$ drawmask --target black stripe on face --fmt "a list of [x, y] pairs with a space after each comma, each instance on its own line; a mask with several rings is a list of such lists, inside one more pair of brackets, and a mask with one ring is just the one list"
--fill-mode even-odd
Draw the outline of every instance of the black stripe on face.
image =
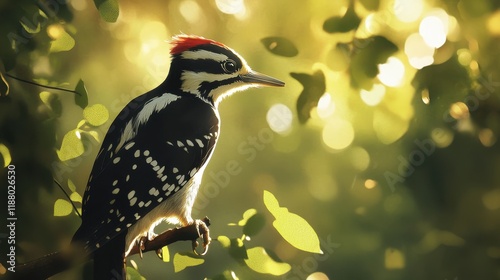
[[222, 86], [231, 84], [240, 81], [240, 78], [237, 76], [231, 78], [223, 80], [214, 81], [210, 82], [205, 82], [201, 83], [199, 87], [199, 91], [203, 97], [208, 98], [209, 93], [213, 90]]
[[[184, 66], [183, 69], [194, 72], [204, 72], [217, 74], [220, 73], [224, 73], [224, 72], [221, 66], [222, 61], [218, 61], [214, 59], [191, 59], [181, 58]], [[243, 64], [239, 57], [230, 50], [216, 45], [211, 44], [203, 45], [189, 49], [190, 52], [195, 52], [200, 50], [204, 50], [216, 54], [220, 54], [224, 55], [235, 63], [237, 69], [242, 69]]]
[[208, 59], [198, 59], [194, 60], [190, 59], [182, 59], [183, 70], [185, 70], [198, 73], [200, 72], [204, 72], [214, 74], [224, 74], [224, 71], [222, 67], [220, 62], [214, 60]]

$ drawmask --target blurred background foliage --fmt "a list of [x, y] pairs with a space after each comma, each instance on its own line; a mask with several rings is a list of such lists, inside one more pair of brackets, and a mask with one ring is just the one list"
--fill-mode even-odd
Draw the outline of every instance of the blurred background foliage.
[[[188, 254], [190, 244], [178, 243], [164, 249], [164, 263], [152, 254], [129, 260], [131, 278], [220, 279], [500, 279], [500, 163], [498, 139], [500, 132], [500, 0], [402, 0], [316, 1], [173, 0], [169, 1], [89, 0], [0, 0], [0, 53], [2, 73], [0, 83], [0, 152], [4, 165], [15, 164], [17, 179], [17, 260], [22, 263], [67, 246], [80, 221], [68, 202], [81, 206], [81, 197], [95, 156], [110, 122], [129, 100], [161, 83], [169, 70], [168, 38], [178, 33], [195, 34], [223, 42], [243, 55], [254, 69], [286, 81], [285, 89], [261, 89], [236, 95], [221, 103], [222, 130], [221, 139], [209, 166], [194, 211], [196, 217], [210, 216], [212, 237], [217, 239], [202, 260]], [[295, 232], [279, 218], [306, 226], [319, 241], [323, 255], [304, 251], [286, 235]], [[86, 279], [89, 269], [88, 265], [58, 275], [53, 279]], [[12, 76], [47, 86], [66, 88], [74, 93], [45, 88], [16, 80]], [[264, 199], [264, 190], [274, 195], [283, 209]], [[52, 180], [59, 181], [71, 196], [67, 198]], [[5, 274], [5, 257], [2, 253], [0, 274]], [[2, 187], [6, 181], [6, 168], [2, 168]]]

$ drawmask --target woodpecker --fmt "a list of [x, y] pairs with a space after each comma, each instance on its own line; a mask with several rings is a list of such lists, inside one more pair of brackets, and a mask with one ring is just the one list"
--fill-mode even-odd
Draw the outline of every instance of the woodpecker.
[[220, 123], [218, 104], [225, 97], [250, 87], [265, 86], [284, 87], [283, 82], [252, 70], [241, 56], [224, 44], [198, 36], [180, 35], [172, 37], [170, 70], [164, 82], [150, 91], [133, 99], [118, 115], [109, 128], [93, 166], [83, 198], [82, 223], [73, 238], [72, 243], [81, 245], [87, 254], [94, 257], [94, 279], [125, 279], [124, 260], [130, 250], [140, 238], [154, 238], [154, 227], [164, 220], [170, 223], [185, 226], [194, 223], [191, 212], [201, 181], [202, 175], [211, 157], [219, 137]]

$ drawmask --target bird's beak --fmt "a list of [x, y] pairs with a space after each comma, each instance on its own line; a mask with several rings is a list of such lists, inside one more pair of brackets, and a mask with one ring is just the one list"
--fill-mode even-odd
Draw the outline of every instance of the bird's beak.
[[279, 80], [269, 76], [253, 71], [249, 71], [248, 73], [240, 75], [241, 80], [246, 83], [249, 83], [257, 85], [268, 86], [281, 87], [285, 86], [285, 83]]

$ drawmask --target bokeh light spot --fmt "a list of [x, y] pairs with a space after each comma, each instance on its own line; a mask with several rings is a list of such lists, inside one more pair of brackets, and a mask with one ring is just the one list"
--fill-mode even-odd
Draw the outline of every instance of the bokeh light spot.
[[447, 129], [440, 128], [436, 128], [432, 130], [431, 135], [432, 140], [433, 140], [437, 147], [442, 148], [448, 147], [453, 141], [454, 137], [453, 133]]
[[494, 210], [500, 209], [500, 190], [497, 189], [495, 190], [490, 191], [483, 195], [482, 199], [484, 206], [488, 209], [493, 211]]
[[397, 0], [394, 2], [393, 9], [395, 14], [398, 19], [403, 22], [413, 22], [419, 19], [422, 13], [424, 8], [424, 4], [422, 0]]
[[423, 39], [427, 45], [434, 48], [438, 48], [442, 46], [446, 42], [447, 32], [443, 23], [439, 17], [433, 16], [426, 16], [421, 22], [419, 28], [419, 32]]
[[308, 280], [329, 280], [328, 276], [325, 274], [321, 272], [315, 272], [311, 274], [305, 279]]
[[194, 23], [198, 22], [201, 16], [202, 12], [200, 7], [198, 3], [192, 0], [185, 0], [180, 3], [179, 7], [179, 11], [186, 21], [190, 23]]
[[424, 89], [423, 91], [422, 89], [421, 98], [423, 103], [427, 105], [430, 104], [430, 94], [428, 89]]
[[330, 93], [326, 93], [319, 99], [317, 107], [317, 113], [320, 118], [325, 119], [332, 115], [335, 111], [336, 107], [334, 102], [333, 102]]
[[340, 150], [346, 148], [351, 144], [354, 139], [355, 133], [353, 127], [351, 123], [345, 120], [339, 119], [335, 119], [328, 122], [323, 129], [322, 137], [324, 142], [328, 147], [336, 150]]
[[397, 87], [402, 84], [405, 73], [405, 68], [403, 63], [398, 58], [394, 57], [389, 57], [386, 63], [378, 65], [379, 73], [377, 77], [384, 85], [391, 87]]
[[59, 24], [52, 24], [47, 27], [47, 31], [46, 31], [49, 37], [53, 40], [55, 40], [61, 37], [63, 34], [65, 32], [63, 27]]
[[216, 0], [216, 4], [218, 9], [222, 12], [228, 14], [237, 14], [243, 12], [245, 8], [243, 0]]
[[278, 103], [272, 106], [267, 112], [266, 119], [270, 128], [275, 132], [281, 134], [286, 134], [290, 132], [292, 126], [293, 116], [292, 112], [286, 105]]
[[352, 147], [350, 153], [350, 161], [353, 167], [359, 171], [363, 171], [367, 169], [370, 163], [370, 156], [366, 150], [360, 147]]
[[397, 269], [401, 269], [405, 267], [405, 258], [404, 254], [400, 250], [393, 248], [387, 248], [385, 251], [385, 268], [391, 270]]
[[488, 19], [487, 22], [487, 28], [490, 33], [495, 36], [499, 36], [500, 34], [500, 10], [498, 10], [492, 14], [491, 15]]
[[490, 147], [494, 145], [495, 144], [497, 139], [492, 130], [488, 128], [484, 129], [482, 129], [479, 133], [479, 139], [482, 144], [486, 147]]
[[366, 181], [365, 179], [364, 185], [366, 189], [372, 189], [376, 187], [377, 186], [377, 182], [375, 180], [371, 179], [367, 179]]
[[379, 104], [383, 99], [385, 95], [386, 89], [384, 85], [379, 84], [375, 84], [370, 91], [362, 90], [360, 91], [360, 95], [363, 102], [369, 106], [375, 106]]
[[449, 112], [452, 117], [457, 120], [460, 119], [468, 118], [469, 116], [469, 110], [466, 104], [462, 102], [455, 102], [457, 103], [453, 103], [450, 107], [450, 111]]
[[459, 63], [463, 66], [469, 66], [472, 61], [472, 56], [471, 52], [467, 49], [461, 49], [457, 50], [458, 59]]
[[434, 61], [433, 57], [435, 50], [433, 47], [428, 46], [422, 37], [419, 33], [414, 33], [407, 38], [405, 42], [405, 53], [408, 57], [411, 66], [417, 69], [421, 69], [426, 66], [431, 65]]

